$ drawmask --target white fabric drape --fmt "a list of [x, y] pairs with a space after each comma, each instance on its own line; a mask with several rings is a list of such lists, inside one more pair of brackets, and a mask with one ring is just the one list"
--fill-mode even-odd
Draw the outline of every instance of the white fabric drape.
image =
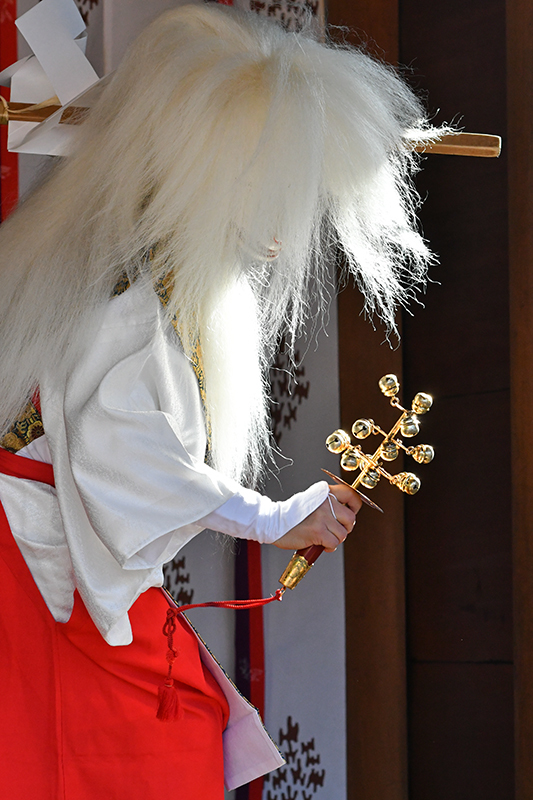
[[136, 284], [125, 293], [109, 301], [95, 336], [74, 371], [63, 384], [41, 386], [42, 415], [47, 437], [30, 444], [20, 455], [52, 461], [57, 489], [0, 475], [0, 495], [15, 537], [40, 590], [56, 620], [65, 622], [71, 614], [74, 588], [78, 589], [97, 627], [110, 644], [128, 644], [132, 637], [127, 612], [139, 595], [149, 587], [162, 585], [162, 567], [191, 539], [208, 526], [229, 534], [272, 543], [322, 503], [329, 489], [323, 480], [285, 502], [275, 503], [223, 476], [204, 463], [206, 436], [203, 409], [196, 376], [152, 288]]

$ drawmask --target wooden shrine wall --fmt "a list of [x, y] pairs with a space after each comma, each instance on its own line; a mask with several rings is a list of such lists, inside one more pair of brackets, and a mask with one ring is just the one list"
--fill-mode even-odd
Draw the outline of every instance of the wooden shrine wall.
[[533, 487], [533, 429], [531, 412], [533, 392], [533, 142], [533, 7], [529, 0], [508, 0], [506, 17], [507, 49], [507, 74], [509, 229], [511, 393], [513, 535], [513, 596], [514, 624], [515, 766], [516, 800], [527, 800], [533, 796]]
[[437, 156], [429, 157], [417, 182], [426, 200], [421, 216], [425, 234], [440, 257], [441, 266], [432, 272], [441, 285], [429, 285], [424, 308], [404, 320], [404, 380], [409, 393], [426, 387], [438, 400], [423, 430], [439, 452], [417, 499], [405, 503], [407, 588], [409, 748], [409, 795], [412, 800], [477, 800], [512, 800], [513, 792], [512, 562], [508, 279], [505, 33], [505, 5], [503, 0], [456, 0], [430, 6], [417, 0], [401, 0], [400, 61], [413, 66], [412, 83], [428, 91], [428, 108], [439, 111], [436, 121], [449, 121], [460, 115], [464, 129], [504, 135], [504, 146], [500, 160]]
[[[513, 738], [513, 666], [509, 273], [507, 207], [505, 0], [455, 0], [437, 5], [415, 0], [368, 0], [362, 3], [335, 0], [329, 3], [329, 21], [367, 32], [371, 48], [387, 60], [409, 66], [408, 80], [424, 97], [437, 122], [456, 121], [467, 130], [499, 134], [505, 138], [500, 160], [429, 156], [416, 183], [426, 200], [420, 216], [425, 233], [442, 264], [433, 269], [423, 308], [413, 306], [414, 316], [404, 315], [401, 350], [390, 353], [359, 316], [360, 305], [354, 292], [344, 291], [339, 302], [341, 357], [341, 411], [344, 426], [361, 416], [381, 413], [382, 401], [374, 385], [383, 372], [399, 370], [405, 400], [421, 390], [435, 394], [435, 406], [423, 424], [423, 440], [436, 445], [436, 462], [417, 471], [424, 484], [417, 498], [396, 498], [386, 486], [382, 496], [388, 519], [376, 522], [365, 508], [358, 532], [346, 548], [349, 797], [353, 800], [510, 800], [514, 795]], [[523, 501], [532, 478], [526, 479], [514, 506], [522, 513], [521, 544], [531, 568]], [[524, 419], [529, 408], [515, 376], [513, 410], [520, 406]], [[527, 637], [522, 634], [523, 684], [529, 687]], [[517, 772], [517, 786], [530, 771], [525, 746]], [[524, 458], [531, 460], [523, 427], [515, 437]], [[533, 732], [527, 703], [521, 702], [523, 726]], [[521, 170], [514, 170], [524, 195], [525, 159]], [[516, 1], [513, 20], [525, 13], [525, 4]], [[528, 595], [521, 594], [522, 609], [528, 617]], [[529, 27], [517, 23], [524, 41]], [[525, 352], [521, 362], [522, 385], [526, 359]]]
[[[395, 800], [407, 797], [407, 724], [403, 501], [401, 494], [381, 485], [374, 490], [373, 498], [388, 510], [383, 516], [365, 507], [359, 514], [357, 529], [345, 545], [346, 628], [347, 678], [348, 794], [350, 800]], [[384, 341], [383, 327], [376, 330], [360, 315], [361, 298], [357, 290], [347, 286], [339, 297], [339, 359], [342, 426], [349, 430], [356, 417], [383, 414], [380, 418], [386, 425], [388, 407], [377, 387], [377, 380], [387, 372], [402, 374], [402, 349], [391, 350]], [[356, 32], [350, 39], [356, 45], [371, 38], [384, 58], [391, 63], [397, 63], [399, 39], [397, 3], [392, 0], [367, 0], [357, 4], [344, 0], [331, 0], [328, 4], [328, 21], [334, 25], [347, 25]]]

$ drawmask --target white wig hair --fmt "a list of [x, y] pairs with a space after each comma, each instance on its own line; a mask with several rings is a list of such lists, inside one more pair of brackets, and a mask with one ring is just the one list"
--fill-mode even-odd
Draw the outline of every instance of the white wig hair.
[[266, 369], [282, 332], [292, 341], [306, 316], [310, 280], [323, 287], [325, 267], [339, 248], [365, 299], [367, 312], [378, 315], [394, 330], [395, 311], [423, 280], [431, 257], [416, 227], [417, 196], [411, 181], [416, 156], [405, 145], [405, 135], [428, 142], [433, 136], [417, 98], [392, 69], [357, 49], [318, 42], [310, 33], [287, 33], [275, 23], [213, 4], [183, 6], [159, 16], [136, 40], [78, 132], [73, 150], [1, 228], [0, 407], [4, 431], [42, 380], [66, 380], [123, 271], [152, 280], [173, 271], [174, 283], [167, 313], [178, 318], [187, 354], [199, 336], [203, 348], [208, 410], [212, 426], [212, 462], [218, 469], [240, 477], [256, 477], [269, 447]]

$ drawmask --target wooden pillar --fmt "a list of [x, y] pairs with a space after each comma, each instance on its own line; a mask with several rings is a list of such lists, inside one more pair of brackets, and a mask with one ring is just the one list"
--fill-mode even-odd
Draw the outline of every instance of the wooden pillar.
[[[357, 528], [345, 545], [346, 648], [347, 654], [348, 800], [404, 800], [407, 796], [407, 751], [405, 641], [405, 607], [403, 497], [388, 486], [378, 486], [371, 495], [387, 511], [383, 516], [365, 507], [360, 513]], [[339, 300], [341, 387], [341, 424], [347, 431], [358, 416], [372, 416], [388, 429], [393, 422], [387, 405], [377, 386], [377, 379], [390, 371], [401, 375], [401, 351], [392, 351], [383, 343], [383, 331], [373, 331], [369, 323], [358, 315], [361, 303], [356, 291], [345, 289]]]
[[[423, 437], [436, 447], [435, 462], [419, 473], [424, 485], [412, 502], [406, 498], [406, 577], [408, 644], [409, 800], [511, 800], [513, 796], [513, 710], [511, 528], [507, 188], [507, 147], [505, 137], [501, 159], [429, 156], [416, 182], [425, 202], [420, 213], [422, 228], [441, 263], [429, 272], [436, 282], [428, 285], [423, 307], [404, 319], [404, 378], [412, 393], [421, 387], [435, 396], [435, 407], [423, 422]], [[506, 135], [505, 0], [454, 0], [434, 5], [420, 0], [402, 0], [401, 62], [413, 65], [412, 82], [426, 94], [429, 111], [440, 109], [436, 122], [460, 118], [464, 129]], [[488, 441], [494, 457], [487, 456]]]
[[[345, 545], [348, 750], [348, 797], [352, 800], [405, 800], [407, 796], [407, 755], [406, 708], [403, 496], [387, 486], [374, 489], [371, 496], [387, 510], [383, 516], [365, 507], [361, 512], [357, 528]], [[394, 372], [401, 378], [402, 368], [401, 349], [390, 349], [381, 326], [376, 330], [361, 316], [362, 298], [356, 289], [348, 286], [339, 296], [339, 339], [341, 414], [342, 425], [349, 430], [354, 420], [362, 416], [371, 416], [387, 424], [390, 410], [376, 383], [383, 374]], [[356, 5], [344, 0], [330, 0], [328, 7], [328, 22], [334, 25], [346, 25], [356, 31], [356, 45], [365, 42], [368, 49], [394, 65], [398, 58], [398, 0], [364, 0]]]
[[515, 706], [516, 765], [516, 800], [530, 800], [533, 794], [533, 482], [533, 166], [533, 7], [529, 0], [507, 0], [509, 210], [510, 298], [511, 340], [511, 382], [514, 576]]

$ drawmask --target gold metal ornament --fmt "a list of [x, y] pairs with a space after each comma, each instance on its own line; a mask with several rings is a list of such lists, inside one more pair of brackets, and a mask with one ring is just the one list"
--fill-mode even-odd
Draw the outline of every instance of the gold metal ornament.
[[419, 463], [424, 464], [429, 463], [433, 460], [434, 456], [434, 450], [432, 446], [428, 445], [419, 445], [413, 448], [412, 457]]
[[352, 428], [352, 432], [355, 437], [359, 439], [364, 439], [368, 437], [373, 431], [373, 420], [365, 419], [358, 419], [353, 423]]
[[416, 394], [413, 400], [412, 405], [412, 409], [414, 413], [418, 415], [422, 415], [426, 413], [431, 409], [433, 402], [433, 398], [428, 394], [420, 392]]
[[434, 450], [432, 446], [424, 444], [410, 447], [405, 445], [400, 437], [409, 438], [416, 436], [419, 432], [420, 424], [419, 418], [431, 409], [433, 402], [431, 395], [421, 392], [416, 394], [409, 409], [402, 408], [397, 398], [400, 386], [397, 376], [389, 373], [381, 378], [378, 385], [382, 393], [390, 399], [390, 404], [402, 412], [400, 417], [388, 433], [380, 428], [372, 419], [362, 418], [355, 421], [352, 427], [352, 433], [356, 439], [362, 440], [368, 438], [371, 434], [384, 436], [383, 440], [375, 452], [371, 455], [364, 453], [359, 444], [353, 445], [347, 432], [339, 429], [326, 439], [326, 445], [330, 452], [341, 454], [341, 467], [348, 471], [361, 470], [351, 487], [357, 490], [361, 486], [371, 489], [375, 487], [382, 476], [406, 494], [413, 495], [419, 490], [422, 481], [413, 473], [404, 471], [394, 476], [385, 470], [382, 463], [394, 461], [402, 450], [420, 464], [430, 463], [434, 457]]
[[306, 560], [304, 556], [297, 553], [295, 553], [286, 568], [279, 580], [285, 589], [294, 589], [295, 587], [309, 570], [312, 565]]
[[[390, 404], [402, 412], [400, 417], [388, 433], [383, 430], [370, 418], [359, 418], [352, 424], [352, 433], [356, 440], [365, 440], [373, 434], [384, 436], [383, 440], [375, 452], [371, 455], [364, 453], [359, 444], [353, 445], [349, 433], [340, 429], [335, 431], [326, 438], [326, 446], [330, 452], [341, 456], [341, 465], [344, 470], [351, 472], [359, 470], [359, 474], [354, 482], [350, 485], [357, 493], [363, 502], [379, 511], [383, 510], [359, 490], [361, 486], [371, 489], [377, 485], [381, 477], [385, 477], [388, 481], [406, 494], [413, 495], [419, 490], [421, 483], [419, 478], [412, 472], [403, 472], [393, 475], [385, 470], [381, 462], [393, 462], [402, 450], [420, 464], [430, 463], [434, 456], [434, 449], [429, 445], [420, 445], [407, 447], [399, 437], [399, 433], [406, 438], [414, 437], [419, 431], [420, 422], [418, 417], [430, 411], [433, 401], [429, 394], [419, 392], [413, 400], [411, 409], [404, 409], [396, 398], [401, 386], [395, 374], [387, 374], [380, 379], [379, 386], [383, 394], [390, 398]], [[295, 552], [283, 574], [280, 579], [283, 589], [294, 589], [324, 549], [322, 545], [312, 545]], [[322, 470], [339, 483], [346, 483], [328, 471]]]
[[344, 430], [337, 430], [328, 437], [326, 441], [326, 445], [329, 450], [334, 453], [342, 453], [350, 444], [350, 437]]
[[341, 457], [341, 465], [344, 470], [349, 471], [353, 471], [359, 468], [360, 464], [360, 460], [356, 448], [349, 446], [344, 452]]
[[389, 461], [394, 461], [398, 457], [399, 453], [399, 448], [397, 444], [393, 441], [389, 441], [384, 443], [381, 455], [384, 460]]
[[383, 394], [388, 397], [392, 397], [399, 393], [400, 385], [396, 375], [392, 374], [388, 374], [379, 379], [379, 386]]
[[374, 469], [367, 469], [363, 471], [361, 479], [361, 484], [368, 488], [375, 488], [380, 478], [380, 474], [378, 470]]
[[401, 423], [400, 428], [400, 432], [403, 437], [409, 438], [415, 436], [419, 433], [420, 423], [419, 425], [418, 417], [414, 414], [410, 414], [408, 413], [405, 417]]
[[420, 479], [415, 474], [407, 472], [402, 472], [392, 478], [391, 483], [396, 486], [402, 491], [408, 494], [413, 495], [418, 492], [421, 484]]

